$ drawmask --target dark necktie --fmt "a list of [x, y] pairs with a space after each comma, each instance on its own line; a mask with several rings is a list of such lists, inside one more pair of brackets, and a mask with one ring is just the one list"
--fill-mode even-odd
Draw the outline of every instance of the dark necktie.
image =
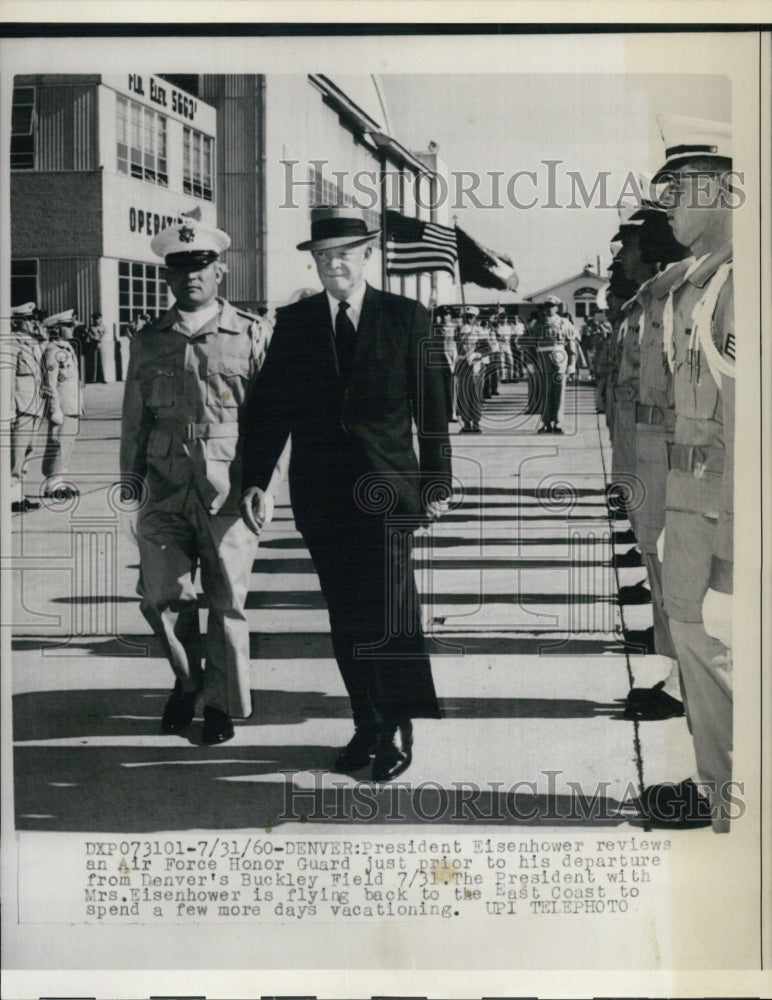
[[346, 301], [340, 301], [335, 321], [336, 349], [340, 374], [344, 384], [349, 382], [353, 371], [356, 340], [356, 330], [347, 312], [350, 304]]

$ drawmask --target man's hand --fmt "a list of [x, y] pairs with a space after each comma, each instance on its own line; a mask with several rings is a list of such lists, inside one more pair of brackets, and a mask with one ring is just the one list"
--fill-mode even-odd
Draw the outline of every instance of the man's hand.
[[702, 614], [704, 627], [707, 634], [716, 639], [728, 648], [732, 648], [733, 642], [733, 595], [708, 589], [702, 604]]
[[257, 487], [252, 487], [243, 493], [240, 503], [240, 512], [243, 519], [252, 532], [257, 535], [261, 533], [264, 526], [271, 521], [274, 509], [274, 498], [272, 494], [265, 492]]
[[63, 424], [64, 420], [63, 412], [60, 405], [52, 402], [50, 405], [49, 414], [49, 419], [52, 424], [59, 426]]
[[664, 563], [665, 537], [665, 528], [663, 528], [658, 538], [656, 545], [657, 556], [661, 565]]
[[449, 500], [436, 500], [427, 504], [425, 512], [427, 519], [431, 522], [438, 520], [443, 515], [449, 511]]

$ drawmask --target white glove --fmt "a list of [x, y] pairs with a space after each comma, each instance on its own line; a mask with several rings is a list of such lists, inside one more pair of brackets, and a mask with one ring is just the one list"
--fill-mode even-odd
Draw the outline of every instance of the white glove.
[[704, 598], [702, 606], [702, 615], [704, 627], [707, 634], [720, 642], [727, 648], [732, 648], [733, 642], [733, 595], [720, 592], [709, 588]]
[[661, 565], [664, 563], [665, 537], [665, 528], [663, 528], [658, 538], [656, 545], [657, 556]]

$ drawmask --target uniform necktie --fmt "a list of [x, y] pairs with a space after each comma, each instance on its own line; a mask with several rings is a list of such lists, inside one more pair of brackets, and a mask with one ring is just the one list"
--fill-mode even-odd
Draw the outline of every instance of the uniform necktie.
[[356, 340], [356, 330], [353, 323], [347, 313], [349, 306], [348, 301], [340, 301], [335, 321], [335, 331], [338, 365], [341, 377], [344, 382], [349, 383], [353, 369]]

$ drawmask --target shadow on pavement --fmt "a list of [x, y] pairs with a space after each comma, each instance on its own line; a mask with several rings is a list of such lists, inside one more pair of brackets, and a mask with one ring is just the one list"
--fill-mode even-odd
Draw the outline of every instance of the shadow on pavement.
[[182, 745], [167, 748], [16, 748], [16, 829], [47, 831], [85, 831], [127, 834], [161, 830], [273, 828], [284, 824], [310, 822], [330, 824], [385, 825], [448, 823], [466, 825], [478, 823], [541, 827], [607, 827], [629, 822], [630, 806], [586, 788], [583, 794], [540, 794], [537, 780], [528, 788], [521, 775], [499, 775], [480, 788], [448, 782], [448, 789], [430, 781], [412, 786], [407, 780], [393, 785], [351, 784], [350, 779], [327, 773], [337, 748], [317, 745], [198, 748]]

